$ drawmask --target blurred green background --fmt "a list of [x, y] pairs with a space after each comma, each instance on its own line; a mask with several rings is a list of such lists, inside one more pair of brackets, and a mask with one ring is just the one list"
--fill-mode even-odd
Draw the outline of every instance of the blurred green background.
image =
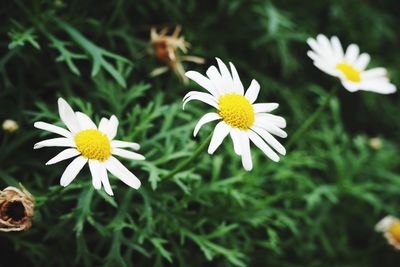
[[[174, 28], [178, 24], [182, 26], [184, 36], [192, 45], [189, 54], [207, 59], [205, 65], [185, 64], [185, 68], [203, 72], [214, 62], [215, 56], [235, 64], [246, 87], [254, 77], [262, 85], [258, 102], [279, 102], [280, 106], [276, 114], [286, 118], [289, 137], [312, 113], [339, 82], [316, 69], [306, 54], [308, 48], [305, 40], [318, 34], [337, 35], [345, 46], [353, 42], [373, 57], [370, 66], [386, 66], [393, 84], [400, 85], [399, 4], [397, 0], [276, 1], [256, 0], [227, 0], [205, 1], [188, 0], [112, 1], [15, 0], [0, 2], [0, 120], [15, 119], [20, 127], [16, 133], [0, 133], [0, 187], [15, 186], [19, 180], [37, 198], [32, 230], [21, 233], [0, 233], [0, 266], [110, 266], [275, 266], [283, 267], [306, 266], [341, 267], [372, 266], [397, 267], [400, 257], [374, 229], [375, 223], [387, 214], [400, 215], [399, 134], [399, 95], [382, 95], [365, 92], [350, 93], [343, 88], [332, 99], [320, 118], [293, 146], [279, 163], [273, 163], [256, 149], [252, 150], [254, 169], [250, 172], [244, 171], [228, 139], [213, 157], [204, 152], [189, 169], [164, 182], [162, 177], [177, 164], [189, 156], [212, 130], [212, 124], [203, 128], [197, 138], [191, 137], [194, 125], [208, 107], [198, 102], [191, 103], [182, 112], [181, 99], [189, 90], [200, 89], [196, 84], [183, 85], [172, 72], [151, 79], [148, 74], [155, 68], [164, 65], [150, 53], [149, 34], [151, 26]], [[46, 167], [45, 162], [61, 150], [54, 148], [32, 151], [33, 144], [49, 135], [33, 128], [33, 121], [59, 122], [56, 101], [62, 95], [75, 109], [85, 112], [98, 122], [100, 117], [115, 114], [120, 120], [119, 139], [141, 143], [146, 162], [123, 161], [142, 181], [143, 186], [136, 192], [113, 178], [114, 199], [92, 188], [90, 172], [86, 167], [69, 187], [61, 188], [58, 180], [69, 161]], [[375, 150], [370, 146], [371, 137], [379, 137], [383, 146]]]

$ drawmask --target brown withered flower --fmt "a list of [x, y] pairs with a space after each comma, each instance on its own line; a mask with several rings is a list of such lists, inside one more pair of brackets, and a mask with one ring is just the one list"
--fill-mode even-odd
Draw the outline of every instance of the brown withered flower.
[[34, 212], [34, 197], [20, 184], [20, 189], [11, 186], [6, 188], [2, 191], [0, 189], [0, 231], [6, 232], [13, 231], [17, 231], [28, 230], [31, 226], [31, 220], [33, 216]]
[[[167, 64], [167, 66], [159, 67], [153, 70], [150, 74], [150, 76], [154, 77], [162, 74], [168, 71], [169, 68], [173, 70], [176, 74], [184, 83], [188, 83], [188, 78], [184, 75], [185, 71], [181, 62], [186, 61], [193, 62], [199, 64], [204, 64], [204, 59], [199, 57], [193, 56], [185, 55], [188, 51], [190, 44], [186, 42], [183, 36], [179, 36], [181, 32], [182, 28], [178, 25], [175, 29], [172, 35], [168, 35], [168, 28], [164, 28], [159, 32], [153, 27], [150, 32], [151, 38], [151, 43], [153, 48], [153, 52], [155, 56], [160, 60]], [[180, 54], [183, 53], [184, 55]]]

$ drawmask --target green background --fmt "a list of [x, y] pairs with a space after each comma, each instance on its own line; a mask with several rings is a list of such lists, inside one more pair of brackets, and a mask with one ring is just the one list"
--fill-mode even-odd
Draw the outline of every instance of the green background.
[[[400, 69], [399, 5], [397, 0], [275, 1], [254, 0], [206, 1], [185, 0], [113, 1], [12, 0], [0, 2], [0, 120], [10, 118], [19, 122], [20, 130], [13, 134], [0, 133], [0, 187], [15, 186], [19, 180], [37, 198], [32, 230], [21, 233], [0, 233], [0, 266], [6, 262], [21, 266], [310, 266], [381, 266], [398, 266], [400, 257], [374, 229], [375, 223], [388, 214], [399, 215], [400, 187], [399, 164], [399, 95], [382, 95], [366, 92], [350, 93], [340, 86], [339, 81], [317, 70], [306, 55], [308, 48], [305, 40], [318, 34], [337, 35], [345, 46], [353, 42], [372, 55], [370, 66], [386, 66], [393, 83], [399, 85]], [[204, 57], [205, 65], [186, 64], [185, 68], [205, 72], [208, 66], [216, 63], [215, 56], [235, 64], [245, 86], [254, 78], [262, 84], [258, 102], [279, 102], [281, 107], [274, 113], [287, 118], [289, 138], [323, 102], [332, 87], [341, 87], [316, 122], [301, 136], [279, 163], [272, 162], [256, 149], [252, 149], [254, 169], [246, 173], [228, 138], [213, 156], [203, 153], [189, 169], [167, 180], [161, 178], [193, 152], [212, 130], [212, 123], [201, 130], [197, 138], [191, 137], [195, 122], [211, 108], [199, 102], [191, 102], [183, 112], [180, 101], [189, 90], [200, 89], [194, 82], [185, 87], [171, 72], [155, 78], [147, 76], [154, 68], [164, 65], [150, 54], [149, 33], [151, 26], [172, 27], [182, 24], [184, 37], [192, 44], [189, 54]], [[110, 176], [115, 195], [114, 199], [92, 188], [89, 170], [85, 168], [67, 189], [59, 186], [59, 178], [69, 161], [46, 167], [45, 162], [61, 150], [54, 147], [33, 151], [33, 143], [51, 136], [33, 128], [33, 122], [41, 120], [62, 125], [58, 117], [56, 101], [61, 95], [76, 110], [81, 110], [99, 122], [100, 117], [115, 114], [120, 120], [118, 139], [140, 143], [147, 162], [122, 161], [142, 180], [143, 186], [137, 192]], [[377, 136], [382, 139], [382, 148], [377, 150], [370, 148], [369, 139]]]

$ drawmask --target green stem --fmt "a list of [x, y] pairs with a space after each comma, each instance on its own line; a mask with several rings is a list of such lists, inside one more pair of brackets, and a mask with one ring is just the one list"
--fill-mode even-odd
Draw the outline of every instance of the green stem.
[[329, 93], [328, 95], [323, 102], [313, 114], [302, 124], [300, 128], [298, 128], [296, 132], [293, 134], [289, 140], [286, 145], [286, 149], [289, 150], [291, 147], [302, 135], [318, 118], [322, 112], [329, 103], [333, 95], [337, 92], [338, 88], [336, 85]]
[[164, 180], [171, 178], [176, 174], [184, 170], [200, 155], [207, 146], [211, 140], [212, 136], [212, 133], [211, 133], [206, 140], [203, 141], [200, 145], [194, 152], [191, 157], [181, 162], [171, 171], [165, 176], [161, 179]]

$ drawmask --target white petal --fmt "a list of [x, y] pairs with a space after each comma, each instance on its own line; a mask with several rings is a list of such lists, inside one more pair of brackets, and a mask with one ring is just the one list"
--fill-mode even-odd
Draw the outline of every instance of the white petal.
[[108, 137], [111, 140], [116, 136], [119, 122], [115, 115], [112, 115], [109, 120], [109, 121], [106, 132], [104, 132]]
[[383, 82], [378, 80], [377, 81], [373, 80], [369, 81], [365, 81], [360, 84], [359, 87], [360, 90], [364, 90], [378, 93], [383, 94], [390, 94], [396, 92], [396, 86], [388, 82], [384, 81]]
[[219, 95], [222, 95], [226, 93], [225, 89], [223, 86], [222, 77], [215, 66], [210, 66], [206, 72], [206, 73], [210, 80], [214, 85], [214, 87]]
[[346, 62], [352, 65], [355, 61], [357, 58], [359, 54], [359, 47], [355, 44], [350, 44], [347, 49], [346, 52], [345, 56]]
[[344, 80], [343, 78], [342, 83], [343, 87], [349, 91], [350, 92], [355, 92], [361, 89], [359, 87], [360, 85], [360, 83], [358, 82], [353, 82], [348, 80]]
[[307, 56], [311, 58], [314, 62], [320, 62], [320, 63], [324, 62], [323, 58], [317, 54], [313, 51], [309, 50], [311, 51], [307, 51]]
[[274, 115], [273, 114], [259, 113], [257, 114], [256, 115], [256, 121], [257, 119], [260, 123], [264, 123], [266, 124], [271, 123], [279, 127], [280, 128], [285, 128], [286, 126], [286, 121], [283, 117]]
[[131, 148], [135, 150], [139, 150], [140, 149], [140, 145], [137, 143], [124, 141], [116, 140], [112, 140], [111, 143], [111, 147], [116, 148]]
[[185, 73], [186, 77], [194, 81], [209, 92], [216, 97], [218, 96], [217, 90], [214, 87], [214, 85], [209, 79], [198, 72], [194, 71], [189, 71]]
[[186, 98], [183, 103], [183, 109], [184, 109], [186, 104], [191, 101], [194, 100], [198, 100], [203, 102], [217, 109], [219, 108], [218, 104], [215, 99], [212, 95], [206, 93], [202, 93], [198, 92], [197, 94], [194, 94]]
[[112, 148], [112, 154], [115, 155], [130, 159], [135, 160], [143, 160], [146, 158], [143, 155], [133, 152], [123, 149], [119, 148]]
[[230, 135], [233, 142], [234, 150], [237, 155], [241, 155], [241, 137], [240, 130], [237, 128], [232, 128], [230, 132]]
[[98, 130], [104, 133], [108, 130], [107, 129], [109, 121], [107, 118], [102, 118], [100, 121], [100, 122]]
[[251, 104], [254, 103], [258, 96], [260, 89], [260, 85], [257, 81], [253, 79], [247, 91], [246, 92], [245, 96], [249, 101]]
[[92, 183], [94, 188], [98, 190], [101, 188], [101, 179], [99, 171], [100, 166], [100, 162], [99, 161], [90, 159], [88, 162], [89, 167], [92, 177]]
[[69, 131], [65, 129], [48, 123], [38, 121], [40, 122], [34, 122], [34, 127], [40, 129], [54, 133], [61, 135], [65, 137], [70, 138], [72, 137], [72, 135]]
[[387, 72], [385, 68], [379, 67], [377, 68], [373, 68], [362, 72], [361, 75], [361, 80], [370, 79], [374, 79], [378, 77], [383, 77], [387, 76]]
[[280, 161], [279, 160], [279, 157], [258, 135], [251, 131], [248, 131], [247, 133], [249, 138], [267, 157], [276, 162]]
[[322, 64], [318, 62], [314, 62], [313, 64], [319, 69], [324, 72], [332, 76], [336, 76], [337, 78], [338, 74], [337, 76], [337, 71], [334, 69], [333, 69], [329, 66], [325, 64]]
[[74, 141], [72, 139], [68, 138], [52, 138], [54, 139], [49, 139], [39, 142], [34, 145], [34, 149], [38, 149], [44, 147], [74, 147], [76, 146]]
[[355, 62], [354, 65], [358, 70], [363, 71], [367, 66], [370, 60], [370, 55], [366, 53], [362, 53]]
[[240, 140], [241, 147], [240, 147], [242, 163], [243, 166], [246, 171], [250, 171], [252, 168], [253, 167], [250, 149], [249, 135], [248, 137], [247, 132], [241, 131], [240, 130], [241, 135]]
[[244, 87], [241, 81], [237, 71], [234, 65], [230, 62], [229, 62], [232, 75], [233, 81], [233, 85], [236, 92], [241, 95], [244, 95]]
[[265, 140], [267, 144], [268, 144], [273, 148], [279, 153], [283, 155], [287, 154], [286, 153], [286, 150], [269, 132], [264, 129], [258, 128], [253, 128], [253, 129], [255, 132], [257, 134]]
[[54, 164], [67, 159], [77, 156], [81, 154], [79, 151], [74, 148], [70, 148], [66, 149], [61, 152], [47, 162], [46, 165], [49, 165]]
[[307, 42], [307, 44], [311, 47], [314, 52], [320, 56], [321, 56], [321, 53], [322, 55], [321, 49], [319, 45], [316, 40], [312, 38], [308, 38], [306, 42]]
[[221, 119], [221, 116], [218, 114], [213, 112], [205, 114], [200, 120], [199, 120], [194, 129], [193, 135], [196, 136], [201, 127], [207, 123], [208, 123], [215, 120]]
[[219, 68], [222, 78], [223, 85], [226, 90], [229, 90], [234, 91], [235, 89], [233, 84], [233, 80], [231, 75], [226, 65], [218, 58], [216, 58]]
[[329, 40], [325, 35], [321, 34], [320, 33], [317, 37], [317, 41], [321, 50], [322, 55], [326, 58], [332, 60], [334, 59], [335, 55], [333, 50], [332, 49], [331, 44]]
[[253, 104], [253, 108], [255, 113], [270, 112], [274, 110], [279, 107], [279, 104], [277, 103], [259, 103], [257, 104]]
[[89, 160], [81, 156], [80, 156], [76, 158], [67, 166], [67, 167], [62, 175], [60, 182], [60, 185], [66, 187], [64, 186], [68, 186], [75, 178], [80, 171], [84, 166], [87, 162]]
[[81, 131], [82, 130], [91, 129], [97, 129], [97, 127], [94, 122], [90, 119], [90, 117], [85, 114], [81, 112], [75, 112], [76, 117], [80, 126]]
[[109, 171], [116, 177], [129, 186], [135, 189], [138, 189], [141, 185], [141, 183], [139, 179], [132, 173], [119, 161], [115, 158], [114, 157], [110, 157], [107, 161], [104, 162], [105, 165], [108, 171]]
[[331, 38], [331, 42], [332, 50], [335, 54], [338, 59], [338, 60], [342, 61], [344, 56], [344, 53], [343, 48], [339, 40], [336, 36], [332, 36]]
[[261, 128], [266, 130], [270, 133], [277, 136], [282, 138], [286, 138], [287, 137], [287, 133], [281, 129], [269, 122], [265, 123], [266, 122], [262, 121], [261, 122], [256, 120], [256, 121], [252, 127], [251, 127], [252, 129]]
[[99, 165], [98, 172], [100, 176], [101, 182], [102, 183], [105, 190], [108, 195], [112, 196], [114, 195], [108, 178], [107, 171], [105, 164], [101, 163]]
[[58, 105], [59, 113], [60, 117], [63, 122], [72, 133], [75, 134], [80, 130], [79, 124], [77, 120], [76, 116], [73, 110], [65, 100], [59, 97], [58, 101]]
[[213, 154], [215, 151], [220, 145], [226, 136], [228, 135], [231, 128], [230, 126], [225, 123], [226, 122], [220, 121], [216, 126], [214, 130], [212, 138], [209, 146], [208, 151], [209, 154]]

